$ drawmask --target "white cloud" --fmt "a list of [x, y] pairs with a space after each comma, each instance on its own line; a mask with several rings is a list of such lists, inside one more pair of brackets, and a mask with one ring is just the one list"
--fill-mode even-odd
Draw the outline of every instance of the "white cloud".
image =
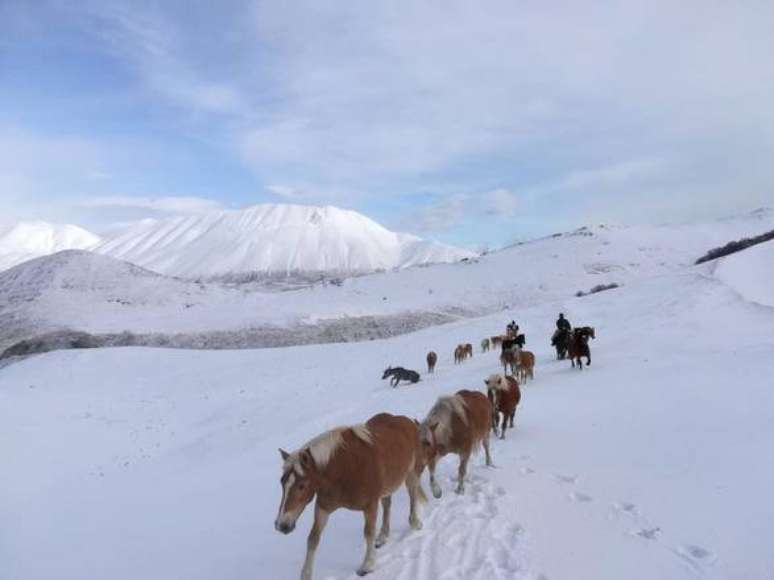
[[512, 218], [521, 207], [521, 198], [504, 187], [493, 190], [475, 193], [456, 193], [441, 199], [437, 202], [423, 207], [418, 214], [419, 228], [424, 231], [439, 231], [448, 230], [463, 223], [479, 220], [484, 217], [490, 218]]
[[202, 68], [194, 66], [184, 46], [186, 33], [191, 31], [178, 30], [176, 26], [177, 18], [168, 18], [158, 9], [133, 3], [125, 4], [121, 2], [97, 2], [90, 5], [88, 11], [95, 19], [94, 30], [113, 51], [127, 59], [140, 73], [149, 87], [172, 103], [184, 107], [211, 113], [238, 113], [244, 109], [244, 99], [233, 83], [220, 81], [209, 78]]
[[219, 201], [197, 197], [179, 196], [157, 197], [127, 196], [98, 196], [81, 202], [82, 207], [101, 208], [132, 208], [177, 215], [198, 214], [225, 209]]

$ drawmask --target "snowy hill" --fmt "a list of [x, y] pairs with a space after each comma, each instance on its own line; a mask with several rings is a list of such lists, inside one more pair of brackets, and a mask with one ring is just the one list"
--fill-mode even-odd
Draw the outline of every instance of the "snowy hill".
[[[373, 580], [499, 579], [714, 580], [769, 578], [774, 567], [771, 538], [774, 533], [774, 472], [768, 459], [774, 455], [774, 392], [771, 388], [774, 310], [750, 303], [712, 273], [713, 264], [678, 269], [690, 250], [674, 262], [615, 290], [564, 303], [572, 322], [596, 325], [592, 366], [580, 372], [555, 359], [548, 342], [557, 304], [549, 300], [382, 341], [243, 351], [200, 352], [142, 348], [49, 352], [0, 370], [0, 530], [0, 561], [7, 578], [149, 579], [297, 579], [312, 518], [310, 505], [292, 535], [279, 535], [272, 526], [281, 498], [279, 447], [292, 449], [332, 426], [358, 423], [381, 411], [423, 418], [437, 396], [465, 387], [480, 390], [483, 378], [499, 369], [496, 352], [479, 353], [460, 366], [452, 363], [453, 346], [499, 332], [505, 320], [518, 319], [536, 356], [536, 380], [525, 385], [513, 432], [492, 444], [495, 468], [485, 468], [481, 454], [471, 460], [466, 495], [452, 493], [457, 463], [451, 455], [438, 466], [444, 496], [421, 507], [424, 529], [412, 532], [407, 523], [407, 498], [402, 488], [393, 495], [391, 540], [379, 550]], [[315, 579], [352, 579], [363, 550], [361, 514], [340, 510], [330, 518], [317, 553]], [[429, 348], [441, 355], [437, 370], [416, 385], [393, 389], [378, 378], [389, 363], [422, 370]], [[558, 250], [587, 261], [591, 236], [570, 236], [558, 247], [549, 240], [508, 250], [502, 255], [511, 258], [536, 247], [549, 256]], [[558, 261], [519, 262], [550, 279]], [[739, 288], [753, 272], [727, 273], [726, 283]], [[648, 270], [670, 255], [661, 249]], [[518, 270], [504, 270], [510, 283], [518, 280]], [[750, 259], [749, 250], [725, 260]], [[617, 255], [623, 267], [636, 258]], [[568, 291], [584, 280], [569, 278]]]
[[774, 307], [774, 241], [770, 241], [746, 249], [742, 251], [720, 259], [717, 264], [714, 271], [715, 276], [734, 289], [747, 300], [766, 306]]
[[118, 237], [105, 241], [96, 248], [97, 252], [123, 259], [164, 274], [183, 277], [220, 277], [253, 272], [282, 274], [303, 272], [358, 273], [438, 262], [451, 262], [474, 256], [472, 252], [420, 239], [414, 236], [392, 232], [359, 213], [329, 206], [323, 207], [276, 204], [265, 204], [239, 210], [222, 211], [196, 216], [144, 221]]
[[0, 271], [30, 259], [68, 249], [87, 249], [96, 246], [100, 241], [99, 237], [79, 227], [72, 225], [59, 225], [38, 221], [20, 222], [8, 228], [0, 228]]
[[[20, 265], [0, 276], [0, 325], [0, 349], [12, 342], [46, 330], [66, 328], [94, 333], [199, 333], [251, 331], [252, 336], [230, 336], [221, 347], [260, 346], [374, 338], [476, 315], [552, 302], [557, 309], [570, 310], [580, 299], [575, 294], [601, 284], [629, 285], [648, 278], [687, 270], [699, 255], [728, 241], [774, 229], [774, 215], [764, 221], [758, 216], [743, 216], [736, 219], [695, 225], [621, 227], [593, 226], [515, 246], [470, 261], [385, 272], [347, 279], [340, 286], [318, 284], [294, 291], [270, 292], [254, 287], [234, 287], [188, 282], [150, 273], [110, 257], [83, 252], [52, 256]], [[13, 297], [31, 293], [41, 273], [51, 270], [62, 271], [48, 278], [68, 281], [53, 288], [44, 285], [40, 299], [18, 300]], [[336, 324], [336, 330], [318, 328], [322, 324]], [[273, 337], [269, 342], [259, 337], [271, 333]]]

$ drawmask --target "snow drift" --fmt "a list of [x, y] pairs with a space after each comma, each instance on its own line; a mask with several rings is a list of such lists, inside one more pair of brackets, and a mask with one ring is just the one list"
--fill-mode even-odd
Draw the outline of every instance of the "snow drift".
[[211, 278], [258, 272], [269, 274], [288, 274], [300, 272], [321, 272], [351, 274], [440, 262], [452, 262], [474, 256], [473, 252], [421, 239], [415, 236], [391, 232], [362, 214], [329, 206], [322, 207], [285, 204], [263, 204], [240, 210], [230, 210], [208, 213], [203, 215], [144, 221], [126, 232], [99, 245], [96, 252], [123, 259], [161, 273], [173, 276]]
[[774, 307], [774, 241], [764, 243], [753, 246], [742, 251], [720, 259], [715, 268], [715, 276], [734, 289], [747, 300], [763, 305]]

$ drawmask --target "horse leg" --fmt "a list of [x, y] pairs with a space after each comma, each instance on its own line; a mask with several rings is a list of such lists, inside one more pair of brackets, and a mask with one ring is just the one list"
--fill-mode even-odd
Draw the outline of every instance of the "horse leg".
[[324, 510], [316, 502], [315, 506], [314, 521], [307, 540], [307, 551], [301, 574], [301, 580], [311, 580], [315, 554], [316, 550], [318, 546], [321, 534], [324, 529], [330, 514]]
[[412, 470], [407, 477], [406, 486], [409, 494], [410, 504], [409, 522], [411, 529], [418, 530], [422, 528], [422, 523], [417, 514], [417, 505], [419, 501], [427, 501], [421, 488], [421, 482], [419, 476]]
[[510, 415], [510, 427], [512, 428], [514, 427], [514, 423], [515, 409]]
[[470, 456], [470, 452], [460, 454], [460, 461], [458, 471], [458, 485], [456, 489], [456, 494], [464, 494], [464, 481], [466, 474], [467, 468], [467, 464]]
[[433, 458], [428, 464], [429, 477], [430, 485], [433, 496], [437, 499], [441, 498], [442, 494], [442, 491], [436, 480], [435, 475], [436, 462]]
[[587, 360], [586, 365], [589, 366], [590, 366], [591, 361], [590, 354], [590, 352], [587, 356]]
[[375, 547], [379, 548], [385, 544], [389, 536], [390, 532], [391, 499], [391, 496], [387, 495], [381, 499], [382, 507], [382, 526], [378, 535], [375, 541]]
[[364, 534], [366, 545], [366, 552], [362, 563], [356, 572], [359, 576], [363, 576], [373, 571], [375, 563], [375, 546], [374, 539], [378, 510], [378, 501], [374, 501], [364, 509], [364, 517], [365, 521], [364, 528]]
[[482, 442], [485, 452], [486, 466], [490, 467], [494, 466], [491, 458], [490, 447], [490, 440], [488, 431]]
[[502, 414], [502, 422], [500, 438], [503, 440], [505, 439], [505, 434], [507, 426], [508, 418], [504, 411]]

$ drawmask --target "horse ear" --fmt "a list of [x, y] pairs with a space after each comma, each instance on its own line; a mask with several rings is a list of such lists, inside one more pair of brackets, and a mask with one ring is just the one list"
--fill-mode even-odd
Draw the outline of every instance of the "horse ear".
[[284, 450], [280, 448], [279, 451], [281, 455], [283, 461], [287, 460], [289, 458], [290, 454]]
[[309, 468], [314, 465], [314, 461], [311, 453], [307, 447], [300, 455], [302, 467]]
[[413, 419], [413, 423], [414, 422], [416, 426], [420, 426], [420, 422], [416, 419]]

